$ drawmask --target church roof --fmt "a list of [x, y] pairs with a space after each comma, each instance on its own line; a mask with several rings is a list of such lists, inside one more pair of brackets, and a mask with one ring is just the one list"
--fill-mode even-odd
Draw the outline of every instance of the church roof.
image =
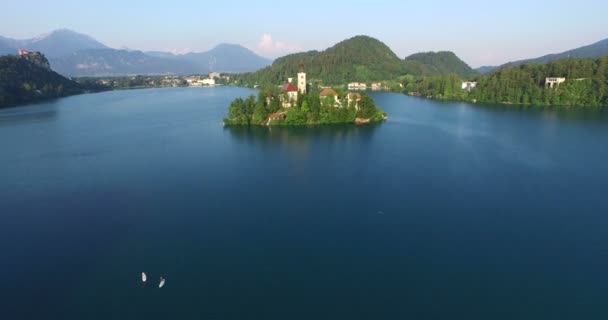
[[283, 89], [287, 92], [296, 92], [298, 91], [297, 87], [293, 84], [289, 82], [287, 82], [283, 87]]

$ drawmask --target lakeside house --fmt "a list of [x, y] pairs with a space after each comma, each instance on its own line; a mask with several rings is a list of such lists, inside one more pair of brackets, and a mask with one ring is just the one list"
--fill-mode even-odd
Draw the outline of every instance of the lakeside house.
[[547, 77], [545, 80], [545, 85], [549, 87], [549, 88], [553, 88], [555, 84], [555, 86], [559, 86], [559, 84], [563, 83], [567, 80], [566, 79], [565, 77]]
[[466, 81], [468, 82], [462, 82], [461, 88], [463, 89], [461, 90], [465, 90], [469, 92], [474, 88], [476, 87], [477, 83], [478, 82], [472, 82]]
[[269, 121], [276, 120], [285, 120], [286, 116], [286, 112], [278, 112], [276, 113], [272, 113], [268, 115], [268, 119]]
[[386, 91], [390, 90], [389, 85], [387, 81], [382, 81], [384, 82], [380, 82], [372, 83], [371, 88], [372, 91], [378, 91], [382, 90]]
[[352, 82], [353, 83], [349, 83], [347, 87], [348, 87], [348, 90], [367, 90], [367, 85], [366, 83]]
[[322, 90], [320, 94], [320, 99], [321, 101], [325, 101], [327, 98], [328, 97], [333, 97], [334, 105], [334, 107], [341, 107], [341, 104], [339, 100], [338, 95], [336, 91], [330, 88], [325, 88], [327, 89]]

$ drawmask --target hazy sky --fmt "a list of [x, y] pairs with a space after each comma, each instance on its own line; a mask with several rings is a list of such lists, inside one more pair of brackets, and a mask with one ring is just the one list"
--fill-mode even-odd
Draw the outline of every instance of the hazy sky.
[[361, 34], [370, 35], [384, 42], [401, 57], [420, 51], [451, 50], [472, 66], [490, 65], [557, 52], [592, 43], [608, 37], [608, 0], [549, 1], [515, 0], [494, 2], [477, 0], [455, 1], [437, 1], [429, 0], [407, 1], [378, 0], [372, 1], [263, 1], [209, 1], [195, 0], [153, 1], [119, 0], [89, 1], [29, 0], [25, 1], [5, 1], [0, 12], [0, 35], [15, 38], [30, 38], [62, 27], [87, 34], [112, 47], [180, 52], [207, 50], [222, 42], [241, 44], [264, 56], [275, 57], [291, 52], [316, 49], [322, 50], [342, 40]]

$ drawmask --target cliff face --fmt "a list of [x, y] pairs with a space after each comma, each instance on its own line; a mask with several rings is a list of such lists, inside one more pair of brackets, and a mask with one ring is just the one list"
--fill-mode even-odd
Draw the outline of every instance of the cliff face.
[[0, 108], [40, 100], [65, 96], [84, 92], [83, 86], [78, 83], [64, 77], [51, 70], [48, 60], [42, 54], [36, 53], [27, 53], [25, 54], [4, 56], [0, 57]]

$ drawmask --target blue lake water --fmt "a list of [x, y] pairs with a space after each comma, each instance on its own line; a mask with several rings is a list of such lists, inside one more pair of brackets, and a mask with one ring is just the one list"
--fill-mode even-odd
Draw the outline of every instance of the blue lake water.
[[[608, 116], [596, 113], [540, 111], [521, 111], [506, 107], [445, 103], [388, 93], [373, 93], [374, 100], [391, 116], [388, 122], [372, 126], [336, 126], [316, 128], [222, 128], [221, 120], [231, 99], [257, 93], [241, 87], [133, 90], [84, 95], [0, 111], [0, 275], [0, 319], [607, 319], [608, 291]], [[165, 288], [157, 289], [159, 276], [167, 278]], [[140, 272], [148, 273], [148, 284], [141, 285]]]

